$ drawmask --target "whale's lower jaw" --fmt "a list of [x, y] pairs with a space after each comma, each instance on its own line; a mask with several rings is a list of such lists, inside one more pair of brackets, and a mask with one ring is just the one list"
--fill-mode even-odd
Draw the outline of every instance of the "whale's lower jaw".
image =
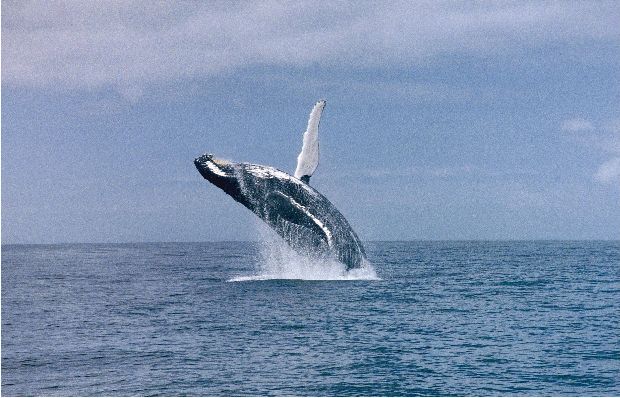
[[[335, 257], [346, 266], [347, 270], [360, 267], [365, 259], [364, 249], [359, 239], [342, 214], [319, 192], [295, 177], [271, 167], [251, 164], [235, 163], [229, 165], [234, 168], [234, 178], [219, 179], [212, 175], [204, 176], [209, 172], [201, 169], [201, 164], [196, 161], [196, 167], [206, 179], [223, 190], [236, 201], [242, 204], [254, 213], [266, 223], [294, 249], [304, 255], [324, 257], [325, 256]], [[231, 185], [230, 190], [227, 185]]]

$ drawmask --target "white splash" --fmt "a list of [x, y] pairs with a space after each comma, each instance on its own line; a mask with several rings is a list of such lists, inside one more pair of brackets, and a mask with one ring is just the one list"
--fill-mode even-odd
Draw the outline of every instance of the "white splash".
[[305, 175], [311, 176], [317, 168], [319, 160], [319, 152], [318, 129], [321, 115], [326, 103], [323, 99], [316, 103], [310, 114], [306, 131], [303, 136], [303, 144], [302, 149], [297, 158], [297, 167], [294, 175], [296, 178], [300, 178]]
[[345, 265], [334, 259], [303, 256], [295, 251], [274, 232], [264, 225], [259, 225], [260, 246], [258, 268], [258, 274], [246, 276], [237, 276], [227, 281], [230, 282], [258, 281], [271, 280], [300, 280], [333, 281], [374, 280], [380, 280], [371, 264], [366, 262], [359, 268], [347, 271]]

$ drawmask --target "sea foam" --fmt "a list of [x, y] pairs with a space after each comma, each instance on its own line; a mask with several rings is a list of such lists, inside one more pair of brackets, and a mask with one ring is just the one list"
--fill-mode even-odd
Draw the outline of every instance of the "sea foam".
[[347, 271], [345, 265], [333, 258], [308, 256], [300, 254], [291, 248], [286, 242], [267, 226], [261, 224], [257, 224], [259, 239], [259, 255], [257, 265], [257, 274], [246, 276], [239, 276], [232, 278], [229, 282], [257, 281], [266, 280], [340, 280], [344, 281], [351, 280], [380, 280], [371, 264], [366, 259], [361, 267]]

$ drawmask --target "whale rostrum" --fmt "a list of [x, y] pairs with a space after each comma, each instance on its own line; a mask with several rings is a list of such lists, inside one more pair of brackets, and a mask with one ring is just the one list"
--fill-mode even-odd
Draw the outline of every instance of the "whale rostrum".
[[305, 182], [273, 167], [246, 163], [237, 163], [216, 159], [209, 153], [195, 159], [194, 164], [204, 178], [221, 189], [235, 200], [245, 206], [265, 222], [293, 248], [303, 254], [315, 256], [332, 256], [347, 266], [347, 270], [360, 267], [365, 259], [365, 252], [361, 242], [345, 218], [327, 198]]

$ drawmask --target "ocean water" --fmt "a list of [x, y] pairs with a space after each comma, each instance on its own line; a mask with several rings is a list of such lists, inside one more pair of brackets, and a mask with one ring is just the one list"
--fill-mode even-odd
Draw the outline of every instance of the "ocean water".
[[2, 245], [2, 341], [1, 386], [3, 395], [487, 395], [620, 395], [620, 242], [532, 242], [376, 242], [366, 244], [371, 265], [354, 275], [344, 275], [341, 266], [298, 258], [272, 243], [87, 244], [79, 245]]

